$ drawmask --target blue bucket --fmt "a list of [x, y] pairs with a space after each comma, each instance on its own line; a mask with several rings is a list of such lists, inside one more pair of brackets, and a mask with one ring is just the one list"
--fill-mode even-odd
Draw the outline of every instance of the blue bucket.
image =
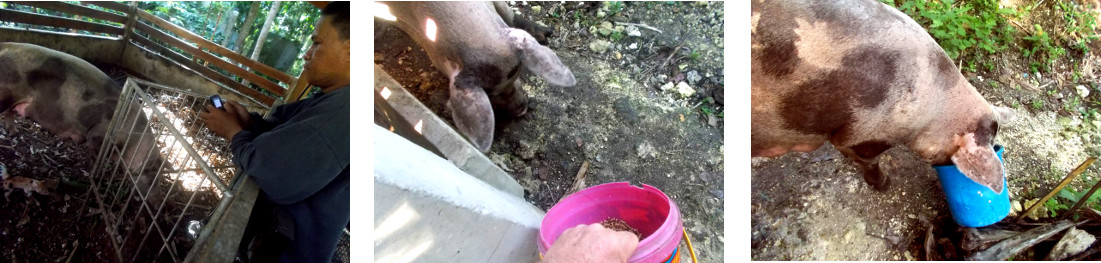
[[[1002, 193], [996, 193], [991, 189], [976, 182], [967, 177], [953, 165], [934, 166], [941, 185], [945, 192], [949, 209], [955, 222], [963, 227], [980, 227], [987, 226], [1002, 220], [1007, 216], [1010, 210], [1009, 195], [1009, 190], [1006, 183], [1003, 169]], [[1004, 163], [1002, 156], [1004, 150], [1001, 145], [995, 145], [994, 149], [1000, 161]]]

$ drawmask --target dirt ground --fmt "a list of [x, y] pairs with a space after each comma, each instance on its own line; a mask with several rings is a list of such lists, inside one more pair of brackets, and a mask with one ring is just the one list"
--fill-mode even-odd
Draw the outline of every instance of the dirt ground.
[[0, 160], [7, 168], [10, 175], [42, 180], [56, 179], [60, 181], [57, 190], [48, 195], [34, 194], [27, 198], [21, 190], [14, 190], [0, 205], [0, 261], [15, 262], [39, 262], [71, 259], [75, 262], [103, 262], [111, 258], [110, 242], [102, 231], [103, 226], [96, 217], [87, 214], [87, 206], [94, 206], [95, 199], [87, 190], [90, 182], [88, 178], [95, 156], [69, 140], [62, 140], [28, 120], [7, 116], [1, 121], [4, 129], [0, 129]]
[[[904, 147], [894, 147], [879, 158], [880, 166], [892, 181], [890, 190], [878, 193], [866, 184], [855, 166], [829, 144], [817, 150], [807, 153], [789, 153], [778, 158], [752, 158], [751, 237], [751, 258], [757, 260], [929, 260], [924, 249], [926, 233], [931, 227], [935, 237], [945, 239], [949, 246], [938, 243], [936, 259], [943, 259], [946, 253], [956, 253], [948, 259], [961, 259], [961, 251], [946, 252], [943, 247], [958, 246], [960, 228], [951, 220], [942, 189], [931, 166]], [[998, 61], [995, 70], [964, 74], [992, 105], [1012, 108], [1016, 119], [1002, 122], [995, 142], [1005, 146], [1004, 158], [1011, 200], [1021, 202], [1038, 199], [1049, 192], [1065, 175], [1088, 157], [1101, 155], [1101, 122], [1083, 117], [1075, 107], [1098, 108], [1101, 81], [1100, 58], [1093, 54], [1071, 56], [1073, 60], [1086, 66], [1078, 68], [1082, 77], [1075, 82], [1070, 59], [1060, 60], [1050, 73], [1029, 74], [1029, 62], [1020, 55], [1019, 43], [989, 59]], [[1081, 192], [1099, 179], [1100, 166], [1095, 164], [1071, 186]], [[1033, 12], [1032, 21], [1041, 21], [1053, 6], [1050, 2]], [[1041, 259], [1047, 252], [1038, 247], [1036, 251], [1027, 252], [1014, 259]], [[1090, 90], [1091, 95], [1083, 96], [1077, 91], [1079, 84]], [[1019, 226], [1004, 221], [995, 228]], [[1101, 50], [1095, 40], [1090, 49]], [[1095, 230], [1087, 230], [1094, 235], [1100, 234]], [[1039, 223], [1052, 221], [1040, 218]], [[1077, 98], [1082, 103], [1071, 103]]]
[[[521, 75], [520, 83], [533, 102], [528, 115], [508, 123], [499, 123], [491, 149], [487, 155], [525, 187], [525, 199], [545, 211], [568, 193], [583, 162], [590, 163], [582, 186], [622, 181], [655, 186], [673, 199], [683, 214], [684, 223], [700, 262], [719, 262], [723, 261], [723, 122], [723, 10], [720, 2], [623, 2], [618, 6], [596, 2], [517, 2], [509, 5], [523, 15], [556, 30], [548, 45], [573, 72], [578, 81], [574, 87], [555, 87], [530, 74]], [[437, 114], [450, 122], [450, 112], [445, 108], [448, 80], [432, 66], [423, 50], [397, 27], [375, 20], [375, 61]], [[673, 90], [660, 89], [664, 85], [672, 86], [684, 81], [693, 93], [684, 97]]]

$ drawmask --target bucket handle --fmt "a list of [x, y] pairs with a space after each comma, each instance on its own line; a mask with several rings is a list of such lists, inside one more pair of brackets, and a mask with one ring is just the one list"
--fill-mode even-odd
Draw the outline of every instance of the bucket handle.
[[693, 263], [698, 263], [697, 257], [695, 253], [690, 239], [687, 233], [687, 231], [682, 231], [684, 240], [686, 241]]

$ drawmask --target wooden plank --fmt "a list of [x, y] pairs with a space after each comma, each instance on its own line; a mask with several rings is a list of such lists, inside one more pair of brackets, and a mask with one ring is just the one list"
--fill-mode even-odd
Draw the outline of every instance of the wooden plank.
[[[176, 35], [186, 40], [197, 44], [199, 48], [207, 49], [216, 54], [224, 56], [251, 69], [273, 78], [281, 82], [291, 84], [291, 77], [287, 74], [264, 64], [246, 57], [207, 40], [202, 37], [173, 24], [142, 10], [137, 10], [137, 14], [139, 18], [149, 21], [158, 27], [163, 28]], [[284, 94], [279, 91], [274, 94]]]
[[264, 104], [269, 106], [274, 103], [274, 99], [263, 94], [242, 84], [237, 82], [233, 79], [199, 64], [187, 58], [182, 55], [160, 45], [142, 36], [134, 35], [132, 39], [146, 48], [159, 53], [171, 60], [181, 64], [214, 81], [220, 83], [241, 94], [254, 99]]
[[11, 22], [38, 25], [81, 30], [116, 35], [122, 35], [124, 31], [121, 27], [117, 27], [108, 25], [88, 22], [65, 18], [55, 17], [5, 9], [0, 9], [0, 17], [3, 17], [6, 22]]
[[99, 19], [119, 23], [124, 25], [127, 19], [125, 16], [72, 4], [60, 2], [34, 1], [10, 1], [9, 3], [22, 5], [58, 11], [70, 14], [77, 15]]
[[307, 76], [304, 71], [293, 83], [292, 88], [284, 98], [285, 102], [289, 103], [300, 100], [307, 90], [309, 90], [308, 75]]
[[285, 89], [271, 81], [258, 75], [254, 74], [235, 65], [227, 62], [208, 53], [190, 45], [182, 41], [141, 22], [136, 22], [135, 28], [150, 35], [151, 37], [165, 42], [182, 50], [187, 53], [211, 63], [218, 67], [230, 72], [230, 73], [241, 77], [250, 81], [275, 94], [285, 94]]
[[124, 13], [129, 14], [129, 6], [126, 4], [110, 1], [81, 1], [81, 3], [89, 4], [116, 11]]

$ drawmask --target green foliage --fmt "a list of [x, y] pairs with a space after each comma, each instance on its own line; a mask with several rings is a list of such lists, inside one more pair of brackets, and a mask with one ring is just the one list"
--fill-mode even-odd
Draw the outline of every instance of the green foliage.
[[1066, 103], [1064, 103], [1063, 108], [1066, 112], [1075, 112], [1079, 105], [1080, 105], [1080, 101], [1079, 97], [1075, 96], [1069, 100], [1066, 100]]
[[1046, 201], [1044, 205], [1046, 207], [1050, 217], [1055, 217], [1058, 215], [1058, 211], [1061, 210], [1066, 210], [1070, 207], [1060, 202], [1055, 198], [1051, 198]]
[[1040, 99], [1035, 99], [1031, 104], [1032, 107], [1036, 110], [1041, 110], [1044, 106], [1044, 101]]
[[617, 42], [626, 36], [620, 31], [612, 31], [609, 36], [612, 42]]
[[718, 117], [723, 117], [724, 113], [721, 109], [712, 108], [712, 105], [714, 105], [714, 99], [711, 97], [705, 97], [702, 102], [700, 109], [705, 115], [714, 115]]
[[608, 1], [604, 2], [609, 11], [607, 15], [609, 16], [613, 16], [617, 14], [622, 11], [624, 7], [624, 3], [621, 1]]
[[1088, 7], [1081, 6], [1076, 3], [1068, 1], [1056, 1], [1055, 9], [1063, 13], [1063, 17], [1067, 24], [1065, 32], [1065, 37], [1069, 46], [1082, 52], [1088, 52], [1087, 44], [1099, 37], [1096, 30], [1096, 14], [1091, 11]]
[[[246, 39], [239, 45], [245, 48], [235, 48], [245, 55], [251, 54], [273, 2], [269, 1], [261, 2], [256, 17], [251, 21], [246, 21], [252, 6], [252, 2], [194, 2], [190, 1], [178, 2], [174, 1], [162, 2], [139, 2], [138, 7], [218, 44], [229, 42], [228, 47], [233, 47], [238, 34], [246, 34]], [[278, 55], [269, 53], [267, 48], [275, 48], [271, 41], [276, 41], [276, 36], [288, 40], [298, 48], [297, 53], [304, 52], [310, 42], [308, 37], [314, 32], [314, 27], [320, 18], [320, 10], [307, 2], [282, 2], [274, 21], [269, 31], [269, 36], [265, 44], [265, 51], [262, 55]], [[253, 25], [249, 32], [238, 32], [236, 34], [224, 35], [224, 28], [217, 28], [226, 14], [235, 11], [239, 14], [231, 24], [235, 24], [234, 31], [243, 30], [244, 24], [249, 23]], [[299, 59], [285, 71], [291, 75], [298, 75], [302, 70], [303, 61]], [[280, 50], [272, 52], [285, 52]]]
[[1033, 61], [1041, 61], [1044, 63], [1036, 62], [1031, 62], [1030, 67], [1033, 73], [1040, 71], [1048, 72], [1052, 63], [1066, 54], [1065, 49], [1055, 43], [1039, 24], [1035, 24], [1033, 34], [1022, 38], [1032, 45], [1030, 48], [1026, 48], [1022, 51], [1024, 56], [1034, 59]]
[[690, 60], [695, 61], [699, 60], [699, 59], [701, 56], [701, 54], [696, 50], [692, 50], [689, 56]]
[[1080, 112], [1080, 113], [1086, 121], [1087, 120], [1092, 120], [1097, 119], [1101, 116], [1099, 116], [1099, 112], [1097, 108], [1083, 108]]
[[1098, 205], [1098, 200], [1101, 200], [1101, 194], [1098, 194], [1098, 192], [1094, 192], [1091, 196], [1087, 197], [1085, 195], [1089, 191], [1076, 191], [1068, 187], [1063, 189], [1055, 195], [1058, 197], [1066, 200], [1065, 205], [1055, 207], [1062, 207], [1063, 209], [1067, 209], [1074, 204], [1079, 202], [1081, 200], [1085, 199], [1084, 204], [1090, 207], [1094, 207]]
[[[892, 0], [881, 0], [882, 2], [893, 5], [926, 27], [926, 29], [953, 60], [971, 55], [976, 57], [983, 54], [992, 54], [1005, 48], [1004, 40], [1011, 39], [1015, 31], [1007, 22], [1006, 17], [1017, 15], [1017, 10], [1006, 8], [1001, 8], [997, 0], [982, 0], [965, 3], [957, 3], [953, 0], [934, 1], [914, 0], [902, 0], [900, 5]], [[975, 62], [968, 60], [967, 70], [976, 71]]]

